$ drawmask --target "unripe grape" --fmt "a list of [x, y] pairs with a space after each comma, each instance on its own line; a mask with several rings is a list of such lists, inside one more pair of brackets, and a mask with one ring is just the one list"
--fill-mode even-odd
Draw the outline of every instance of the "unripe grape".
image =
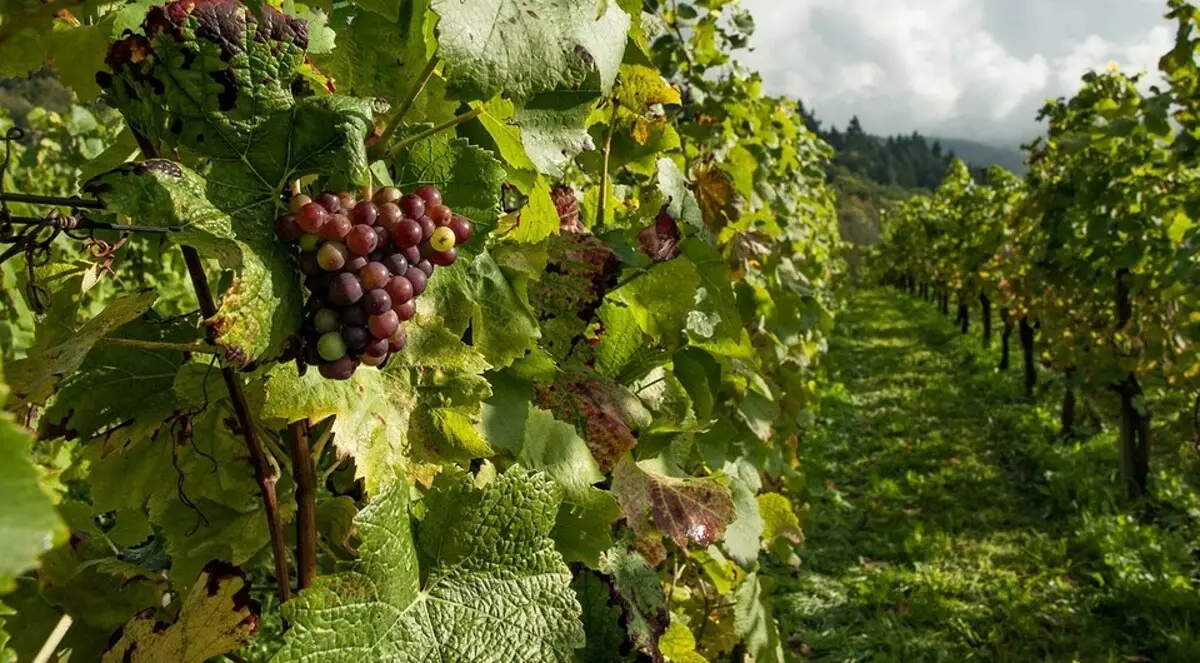
[[439, 227], [433, 233], [430, 239], [430, 245], [436, 252], [445, 252], [454, 248], [456, 243], [456, 236], [452, 229], [448, 227]]
[[375, 289], [367, 292], [364, 296], [361, 305], [366, 312], [372, 315], [381, 315], [392, 309], [392, 300], [389, 294], [383, 289]]
[[441, 205], [443, 201], [441, 192], [434, 185], [426, 184], [418, 187], [413, 193], [423, 199], [427, 205]]
[[397, 253], [385, 257], [382, 263], [389, 272], [394, 275], [402, 275], [407, 272], [409, 264], [406, 257], [402, 254]]
[[348, 325], [341, 330], [341, 337], [349, 350], [356, 353], [361, 351], [371, 339], [369, 331], [365, 326], [355, 325]]
[[340, 198], [335, 194], [331, 192], [323, 192], [313, 200], [318, 203], [330, 213], [335, 213], [341, 210]]
[[377, 205], [383, 205], [387, 203], [396, 203], [403, 195], [401, 191], [395, 187], [384, 187], [375, 192], [373, 200]]
[[363, 296], [362, 287], [356, 275], [345, 273], [339, 273], [333, 278], [329, 291], [329, 301], [338, 306], [345, 307], [357, 303]]
[[416, 314], [415, 299], [398, 305], [394, 305], [393, 310], [400, 321], [407, 321], [412, 319]]
[[372, 290], [384, 287], [390, 281], [392, 274], [383, 262], [369, 262], [359, 273], [359, 277], [365, 290]]
[[304, 230], [298, 225], [294, 214], [289, 213], [281, 215], [276, 219], [275, 226], [276, 236], [281, 240], [287, 242], [293, 242], [299, 240], [304, 234]]
[[417, 219], [424, 215], [426, 206], [424, 200], [417, 196], [412, 194], [404, 195], [399, 201], [398, 204], [405, 217], [413, 219]]
[[402, 325], [398, 327], [396, 332], [388, 339], [389, 345], [389, 351], [393, 353], [402, 351], [407, 344], [407, 332], [405, 327]]
[[450, 222], [449, 227], [454, 231], [456, 238], [456, 245], [461, 245], [466, 243], [471, 237], [473, 230], [471, 223], [465, 218], [461, 216], [454, 215]]
[[334, 309], [322, 308], [313, 316], [313, 327], [315, 331], [321, 334], [325, 334], [339, 330], [341, 325], [340, 317]]
[[298, 266], [301, 272], [307, 276], [312, 276], [320, 273], [321, 271], [316, 252], [303, 252], [299, 255], [298, 262]]
[[319, 364], [319, 370], [320, 374], [327, 379], [338, 380], [346, 380], [351, 378], [355, 372], [357, 367], [357, 363], [353, 358], [346, 356], [336, 361]]
[[331, 272], [342, 270], [346, 263], [348, 258], [347, 246], [339, 242], [327, 242], [321, 246], [317, 253], [317, 257], [318, 263], [323, 270]]
[[427, 207], [426, 214], [438, 227], [445, 226], [449, 224], [453, 217], [451, 209], [443, 205], [432, 205]]
[[430, 255], [430, 259], [435, 266], [448, 267], [454, 264], [457, 259], [457, 253], [456, 249], [452, 248], [446, 251], [435, 251]]
[[345, 343], [341, 334], [337, 332], [330, 332], [322, 335], [318, 341], [318, 352], [321, 358], [331, 362], [340, 359], [346, 355], [347, 351], [347, 344]]
[[350, 306], [341, 310], [341, 317], [343, 324], [364, 327], [366, 326], [369, 316], [360, 306]]
[[309, 233], [315, 233], [319, 231], [326, 221], [328, 216], [328, 212], [323, 206], [316, 202], [311, 202], [301, 207], [296, 214], [296, 222], [303, 230]]
[[377, 219], [379, 210], [375, 203], [368, 201], [363, 201], [354, 206], [351, 215], [351, 219], [355, 225], [365, 225], [370, 226], [375, 224]]
[[379, 205], [376, 220], [376, 225], [392, 230], [404, 217], [403, 213], [396, 204], [390, 202]]
[[371, 316], [368, 322], [368, 327], [373, 337], [379, 339], [386, 339], [392, 336], [400, 324], [400, 319], [397, 313], [389, 308], [385, 313]]
[[339, 213], [327, 215], [326, 220], [319, 232], [320, 237], [327, 241], [341, 241], [347, 236], [352, 227], [350, 219], [346, 215]]
[[323, 241], [319, 235], [313, 234], [306, 234], [300, 238], [298, 245], [301, 250], [307, 252], [315, 252], [320, 246]]
[[385, 287], [385, 290], [391, 299], [393, 306], [405, 303], [413, 299], [415, 295], [415, 290], [410, 280], [403, 276], [393, 276]]
[[423, 231], [421, 226], [418, 222], [411, 219], [406, 218], [400, 220], [392, 229], [392, 238], [397, 247], [402, 249], [406, 249], [417, 246], [423, 240]]
[[350, 250], [359, 255], [366, 256], [375, 250], [378, 245], [378, 237], [375, 231], [372, 227], [359, 225], [352, 228], [346, 239], [346, 244]]
[[308, 195], [302, 194], [293, 195], [289, 200], [289, 211], [293, 214], [297, 214], [301, 208], [313, 201]]
[[344, 213], [347, 213], [351, 211], [356, 207], [357, 203], [354, 195], [346, 191], [342, 191], [337, 194], [341, 208]]
[[342, 270], [348, 273], [357, 274], [371, 262], [367, 257], [350, 254], [345, 267]]

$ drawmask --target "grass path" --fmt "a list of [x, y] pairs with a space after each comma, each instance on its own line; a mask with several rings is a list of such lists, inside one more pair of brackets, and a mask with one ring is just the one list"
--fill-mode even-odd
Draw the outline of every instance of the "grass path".
[[800, 443], [812, 504], [800, 570], [776, 569], [778, 610], [795, 660], [854, 661], [1200, 661], [1200, 501], [1175, 469], [1159, 470], [1154, 501], [1130, 505], [1115, 485], [1115, 445], [1109, 433], [1070, 443], [1057, 438], [1051, 393], [1041, 405], [1022, 398], [1016, 365], [1009, 376], [995, 374], [997, 352], [981, 350], [977, 335], [963, 337], [931, 306], [889, 290], [857, 293], [840, 319], [828, 360], [827, 393], [815, 431]]

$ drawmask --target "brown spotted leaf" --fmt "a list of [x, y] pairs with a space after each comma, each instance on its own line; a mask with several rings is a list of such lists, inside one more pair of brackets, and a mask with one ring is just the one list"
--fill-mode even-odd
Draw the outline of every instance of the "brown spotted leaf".
[[168, 661], [175, 663], [203, 663], [213, 657], [228, 653], [245, 646], [259, 630], [259, 604], [250, 597], [250, 587], [243, 571], [226, 563], [213, 561], [206, 567], [185, 598], [175, 621], [169, 624], [157, 620], [152, 613], [134, 618], [114, 636], [113, 643], [103, 655], [102, 663], [157, 663]]
[[566, 357], [581, 338], [608, 290], [615, 284], [620, 262], [616, 255], [594, 235], [577, 232], [568, 232], [550, 238], [547, 242], [548, 258], [545, 270], [538, 280], [530, 282], [528, 288], [529, 301], [535, 312], [542, 330], [542, 346], [560, 360]]
[[571, 371], [561, 373], [554, 382], [536, 384], [538, 406], [552, 412], [556, 419], [572, 424], [583, 438], [602, 471], [609, 472], [638, 442], [633, 430], [650, 423], [650, 414], [636, 397], [619, 385], [593, 372]]
[[656, 530], [669, 537], [681, 548], [691, 544], [700, 547], [705, 547], [722, 539], [726, 528], [737, 516], [730, 489], [714, 478], [691, 478], [683, 479], [665, 476], [639, 467], [630, 457], [624, 457], [613, 473], [613, 491], [626, 515], [627, 521], [640, 539], [650, 539], [656, 535]]

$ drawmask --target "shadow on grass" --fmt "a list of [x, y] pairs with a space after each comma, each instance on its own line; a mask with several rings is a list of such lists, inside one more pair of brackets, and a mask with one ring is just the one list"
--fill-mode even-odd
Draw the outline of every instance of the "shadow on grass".
[[1068, 443], [1058, 439], [1050, 389], [1043, 406], [1024, 398], [1017, 366], [1004, 376], [995, 372], [999, 352], [980, 349], [977, 328], [966, 338], [930, 305], [886, 291], [858, 292], [839, 321], [827, 363], [829, 376], [818, 426], [800, 444], [810, 482], [812, 513], [805, 526], [807, 540], [800, 572], [774, 571], [780, 585], [777, 607], [796, 660], [994, 661], [1061, 661], [1200, 660], [1200, 552], [1200, 498], [1169, 466], [1156, 472], [1157, 503], [1128, 504], [1115, 482], [1116, 454], [1111, 433]]

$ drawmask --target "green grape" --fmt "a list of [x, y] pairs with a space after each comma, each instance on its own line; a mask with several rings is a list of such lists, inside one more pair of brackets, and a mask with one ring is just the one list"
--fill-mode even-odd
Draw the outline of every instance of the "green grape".
[[321, 309], [314, 315], [313, 327], [319, 334], [324, 334], [336, 331], [340, 329], [340, 318], [338, 312], [331, 309]]
[[455, 247], [456, 241], [456, 235], [452, 228], [443, 226], [436, 229], [432, 234], [430, 240], [430, 245], [433, 250], [437, 252], [445, 252]]
[[319, 338], [317, 347], [318, 353], [322, 359], [332, 362], [342, 358], [347, 354], [347, 347], [341, 334], [337, 332], [330, 332], [324, 334]]

